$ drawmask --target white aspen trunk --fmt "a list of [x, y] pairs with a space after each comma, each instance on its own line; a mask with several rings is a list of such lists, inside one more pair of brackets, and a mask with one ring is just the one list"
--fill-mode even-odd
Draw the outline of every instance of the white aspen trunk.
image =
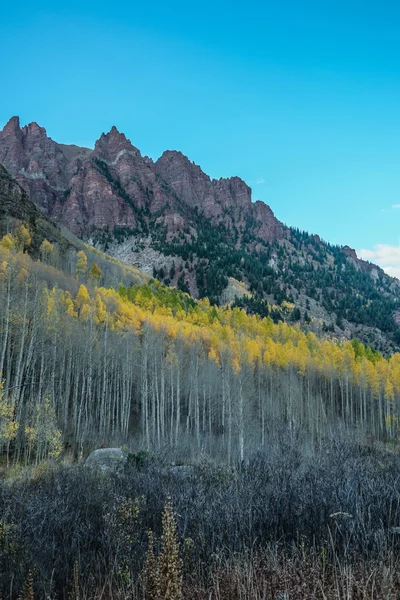
[[178, 444], [178, 441], [180, 429], [180, 392], [181, 394], [180, 387], [181, 387], [180, 374], [179, 362], [178, 361], [177, 367], [176, 396], [176, 412], [175, 435], [175, 446], [179, 445]]
[[226, 382], [225, 363], [226, 362], [221, 360], [221, 368], [222, 390], [222, 395], [221, 418], [221, 424], [223, 444], [225, 445], [225, 423], [226, 401]]
[[200, 448], [200, 418], [199, 395], [199, 390], [198, 386], [199, 378], [199, 367], [198, 356], [196, 356], [195, 361], [194, 385], [194, 396], [195, 418], [195, 423], [196, 437], [197, 447]]
[[174, 368], [173, 363], [171, 363], [170, 372], [170, 396], [169, 400], [170, 412], [170, 422], [169, 441], [172, 445], [173, 441], [174, 418], [174, 408], [176, 400], [175, 401], [174, 384], [174, 379], [173, 374]]
[[232, 460], [232, 429], [233, 421], [232, 400], [230, 388], [230, 381], [227, 376], [225, 382], [226, 394], [227, 402], [226, 400], [227, 408], [227, 425], [228, 433], [227, 437], [228, 455], [228, 465], [230, 465]]
[[145, 436], [146, 444], [146, 449], [149, 450], [150, 448], [149, 416], [149, 404], [148, 381], [148, 367], [147, 363], [148, 359], [147, 347], [147, 343], [143, 341], [142, 354], [143, 357], [142, 362], [142, 377], [141, 381], [142, 385], [141, 393], [142, 403], [142, 413], [143, 417], [142, 426], [142, 431]]
[[239, 438], [240, 460], [242, 464], [244, 460], [244, 443], [245, 439], [244, 426], [244, 417], [243, 394], [243, 390], [242, 377], [240, 373], [239, 378]]
[[8, 346], [10, 315], [11, 291], [11, 267], [9, 264], [7, 270], [8, 274], [7, 283], [7, 298], [5, 310], [5, 331], [3, 341], [2, 350], [0, 358], [0, 377], [4, 376], [4, 368], [6, 352]]
[[165, 438], [165, 417], [166, 419], [165, 410], [165, 357], [163, 351], [160, 356], [160, 420], [161, 438], [164, 442]]
[[27, 315], [28, 293], [28, 283], [26, 280], [25, 288], [25, 292], [24, 309], [22, 326], [20, 347], [17, 364], [15, 380], [14, 384], [15, 388], [12, 398], [13, 405], [16, 406], [17, 421], [19, 422], [21, 420], [22, 408], [21, 404], [18, 402], [21, 392], [20, 388], [22, 375], [22, 363], [25, 346], [25, 341], [27, 325]]

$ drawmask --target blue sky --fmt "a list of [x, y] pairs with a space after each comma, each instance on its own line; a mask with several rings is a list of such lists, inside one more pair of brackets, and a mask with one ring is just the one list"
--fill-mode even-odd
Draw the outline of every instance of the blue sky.
[[362, 255], [400, 273], [400, 3], [342, 0], [231, 3], [206, 0], [198, 3], [171, 0], [167, 2], [78, 2], [72, 0], [65, 4], [40, 1], [7, 3], [2, 9], [0, 28], [1, 78], [0, 127], [13, 115], [20, 115], [22, 123], [38, 121], [56, 141], [92, 146], [101, 133], [115, 124], [144, 153], [156, 159], [165, 149], [180, 149], [213, 177], [240, 175], [253, 189], [253, 198], [267, 202], [282, 221], [320, 235], [328, 241], [363, 249]]

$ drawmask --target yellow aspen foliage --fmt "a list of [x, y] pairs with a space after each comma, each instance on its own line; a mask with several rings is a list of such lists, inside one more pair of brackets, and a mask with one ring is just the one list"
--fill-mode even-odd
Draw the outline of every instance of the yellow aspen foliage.
[[307, 337], [308, 346], [310, 350], [312, 353], [318, 349], [320, 344], [320, 343], [316, 335], [312, 332], [308, 332], [306, 337]]
[[231, 362], [232, 371], [236, 374], [238, 374], [240, 371], [240, 366], [239, 359], [237, 356], [233, 356], [235, 357], [232, 357]]
[[2, 237], [0, 241], [0, 247], [4, 249], [12, 250], [16, 245], [16, 241], [13, 235], [9, 233]]
[[88, 291], [85, 285], [81, 284], [77, 295], [75, 299], [75, 303], [77, 308], [81, 309], [84, 304], [89, 304], [90, 302], [90, 296]]
[[398, 420], [396, 415], [394, 414], [387, 414], [385, 418], [385, 420], [387, 428], [392, 429], [397, 426]]
[[289, 315], [293, 310], [295, 306], [294, 304], [285, 300], [282, 302], [280, 306], [282, 311], [285, 315]]
[[6, 275], [8, 267], [8, 262], [4, 260], [0, 263], [0, 276]]
[[91, 312], [91, 301], [89, 293], [85, 285], [81, 284], [77, 295], [75, 299], [75, 305], [78, 310], [79, 317], [86, 322], [90, 318]]
[[28, 270], [23, 266], [22, 266], [18, 273], [17, 278], [20, 281], [25, 280], [28, 276]]
[[77, 255], [76, 274], [77, 278], [86, 273], [88, 267], [88, 263], [86, 254], [82, 251], [79, 251]]
[[264, 354], [264, 363], [270, 367], [275, 365], [277, 361], [276, 358], [277, 353], [276, 350], [276, 345], [272, 339], [268, 338], [266, 341], [266, 348]]
[[[305, 334], [299, 327], [293, 327], [281, 322], [275, 325], [270, 318], [263, 319], [258, 316], [249, 316], [242, 309], [211, 306], [204, 300], [196, 304], [190, 303], [176, 292], [166, 289], [158, 283], [133, 286], [125, 293], [99, 287], [91, 300], [87, 287], [82, 283], [75, 299], [67, 292], [54, 291], [48, 292], [46, 298], [48, 315], [53, 315], [50, 321], [57, 324], [57, 314], [66, 318], [79, 316], [83, 321], [93, 317], [93, 325], [104, 326], [106, 320], [110, 330], [133, 333], [137, 335], [150, 330], [157, 333], [157, 339], [165, 348], [167, 355], [174, 351], [175, 343], [180, 344], [184, 351], [193, 351], [200, 362], [210, 360], [219, 369], [223, 360], [224, 368], [229, 367], [233, 374], [239, 374], [246, 365], [252, 367], [262, 360], [267, 372], [278, 368], [289, 369], [303, 377], [321, 375], [329, 379], [333, 389], [333, 377], [339, 377], [341, 385], [360, 385], [365, 397], [367, 390], [372, 396], [379, 394], [381, 398], [400, 400], [400, 355], [395, 355], [388, 361], [361, 343], [321, 340], [312, 333]], [[12, 267], [16, 273], [24, 267], [30, 273], [29, 256], [2, 246], [0, 242], [0, 272]], [[168, 364], [173, 364], [168, 357]]]
[[211, 347], [208, 354], [208, 358], [214, 362], [219, 368], [220, 366], [220, 357], [215, 348], [213, 347]]
[[399, 357], [400, 359], [400, 354], [396, 355], [396, 354], [392, 357], [390, 365], [391, 369], [391, 379], [395, 388], [395, 389], [400, 390], [400, 364]]
[[53, 244], [51, 244], [46, 238], [42, 243], [39, 249], [39, 251], [42, 261], [46, 262], [54, 255], [55, 251]]
[[389, 400], [394, 400], [395, 397], [394, 390], [392, 383], [388, 380], [387, 379], [385, 386], [385, 398]]
[[379, 385], [378, 373], [377, 373], [376, 369], [372, 363], [368, 362], [366, 365], [366, 371], [367, 381], [370, 388], [374, 393], [378, 393]]
[[375, 371], [377, 379], [377, 383], [378, 389], [385, 391], [386, 383], [388, 379], [390, 374], [390, 370], [389, 365], [386, 361], [379, 361], [375, 366]]
[[88, 274], [91, 279], [99, 281], [101, 277], [101, 271], [97, 264], [94, 262], [93, 262], [90, 269]]
[[4, 392], [4, 381], [0, 379], [0, 446], [4, 448], [9, 445], [9, 443], [15, 439], [19, 425], [14, 419], [14, 408], [10, 400], [7, 399]]
[[199, 299], [198, 305], [201, 310], [208, 311], [211, 307], [209, 299], [207, 297], [200, 300]]
[[296, 355], [297, 363], [296, 362], [300, 374], [304, 376], [306, 372], [306, 368], [311, 361], [311, 354], [305, 339], [301, 339], [297, 347]]
[[79, 316], [83, 321], [87, 321], [90, 319], [91, 313], [91, 308], [90, 304], [83, 304], [80, 310]]
[[159, 316], [172, 317], [173, 315], [172, 309], [170, 307], [166, 306], [162, 307], [157, 307], [156, 312], [157, 315]]
[[46, 313], [48, 317], [48, 318], [52, 319], [54, 316], [56, 308], [56, 288], [53, 288], [51, 291], [46, 294]]
[[68, 316], [72, 317], [76, 317], [79, 315], [78, 314], [75, 310], [74, 302], [73, 301], [70, 293], [69, 292], [65, 292], [63, 298], [64, 308], [65, 306], [65, 312]]
[[101, 296], [98, 294], [96, 295], [95, 308], [95, 323], [98, 324], [102, 325], [106, 322], [107, 314], [106, 306], [102, 300]]
[[166, 330], [169, 338], [174, 339], [178, 338], [178, 323], [173, 318], [169, 318], [171, 319], [166, 320]]
[[258, 361], [261, 357], [261, 347], [258, 341], [253, 339], [250, 339], [245, 342], [243, 346], [246, 354], [247, 362], [252, 364]]
[[23, 224], [22, 224], [16, 229], [15, 233], [16, 243], [17, 248], [23, 251], [27, 249], [30, 246], [31, 242], [31, 236], [29, 231], [27, 227]]

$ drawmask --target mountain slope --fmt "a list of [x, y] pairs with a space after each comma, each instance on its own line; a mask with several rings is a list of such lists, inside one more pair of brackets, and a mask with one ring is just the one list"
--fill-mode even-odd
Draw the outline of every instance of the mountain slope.
[[77, 235], [131, 265], [136, 266], [196, 297], [208, 296], [214, 303], [230, 295], [227, 290], [230, 281], [239, 280], [249, 292], [236, 302], [251, 312], [300, 323], [318, 333], [348, 338], [356, 336], [387, 353], [398, 347], [400, 332], [397, 322], [400, 282], [386, 275], [380, 268], [360, 260], [352, 249], [331, 246], [319, 238], [286, 226], [278, 221], [269, 206], [259, 201], [253, 203], [250, 188], [238, 177], [213, 180], [179, 151], [167, 151], [155, 162], [145, 156], [115, 127], [98, 139], [93, 150], [59, 144], [50, 139], [43, 128], [34, 123], [21, 128], [18, 117], [13, 117], [0, 134], [0, 159], [26, 190], [34, 202], [59, 223], [64, 225]]
[[22, 188], [10, 175], [2, 165], [0, 165], [0, 235], [4, 235], [8, 231], [14, 227], [16, 221], [28, 225], [32, 237], [31, 250], [36, 254], [44, 239], [56, 244], [61, 250], [65, 250], [71, 246], [70, 242], [62, 235], [59, 228], [44, 214], [35, 205], [28, 197], [26, 193]]

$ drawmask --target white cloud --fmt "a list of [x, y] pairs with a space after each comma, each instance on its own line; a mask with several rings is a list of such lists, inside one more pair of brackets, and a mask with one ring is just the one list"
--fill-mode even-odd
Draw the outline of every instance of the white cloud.
[[[256, 181], [256, 184], [262, 184], [266, 181], [262, 178], [258, 178]], [[400, 209], [400, 204], [399, 207]]]
[[384, 244], [376, 244], [373, 249], [360, 249], [357, 253], [360, 258], [367, 260], [380, 266], [385, 272], [394, 277], [400, 278], [400, 244], [397, 246], [392, 246]]
[[384, 268], [385, 272], [391, 276], [400, 279], [400, 266], [389, 266]]
[[400, 204], [393, 204], [392, 207], [392, 209], [400, 209]]

